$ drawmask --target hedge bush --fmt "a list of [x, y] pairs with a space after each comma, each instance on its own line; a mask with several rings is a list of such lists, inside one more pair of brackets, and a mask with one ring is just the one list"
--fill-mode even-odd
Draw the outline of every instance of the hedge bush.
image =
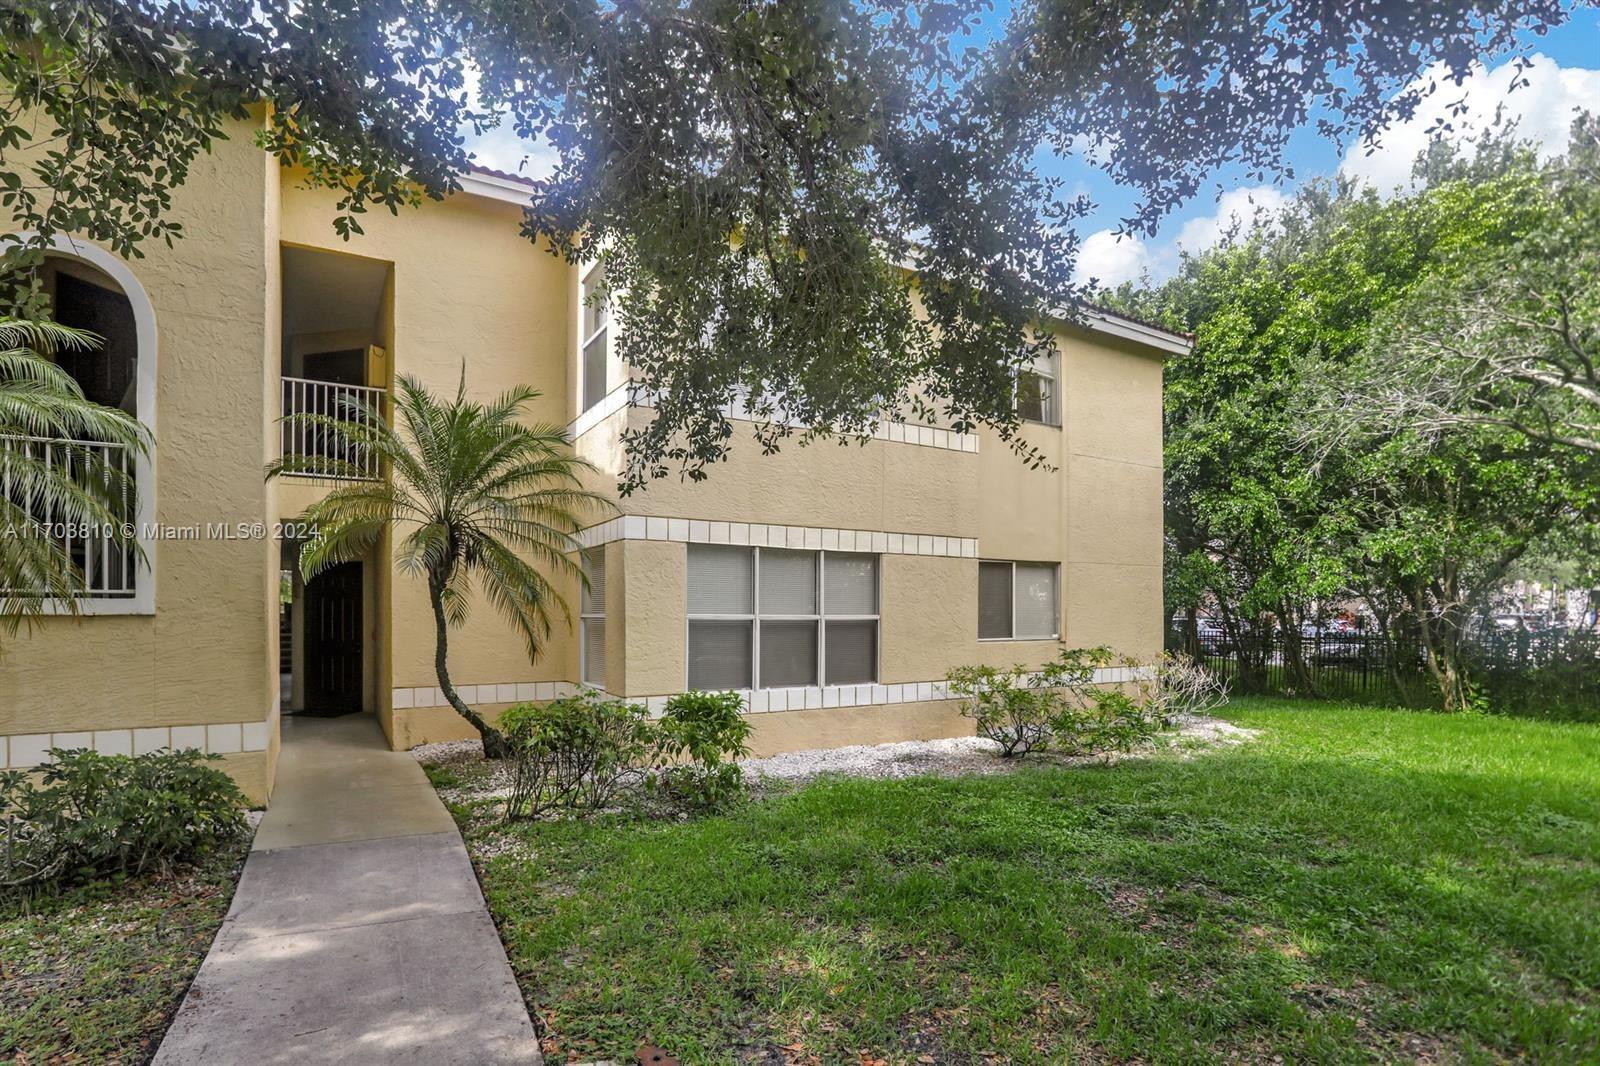
[[[1020, 757], [1034, 751], [1053, 750], [1070, 755], [1106, 754], [1133, 750], [1184, 717], [1204, 713], [1225, 699], [1225, 691], [1216, 678], [1188, 658], [1164, 655], [1148, 663], [1122, 656], [1105, 647], [1062, 650], [1056, 659], [1039, 668], [974, 666], [952, 669], [946, 677], [952, 694], [962, 701], [962, 714], [974, 720], [976, 733], [999, 744], [1002, 757]], [[1094, 681], [1098, 669], [1128, 667], [1130, 680], [1112, 686]]]
[[733, 692], [687, 692], [669, 698], [659, 727], [659, 757], [674, 760], [672, 764], [661, 767], [651, 778], [656, 786], [685, 805], [705, 811], [725, 806], [744, 792], [743, 776], [737, 760], [747, 755], [751, 724], [742, 716], [743, 700]]
[[750, 727], [742, 716], [742, 700], [734, 693], [690, 692], [670, 698], [660, 721], [652, 721], [643, 705], [609, 698], [587, 688], [574, 696], [541, 704], [521, 704], [506, 710], [498, 723], [510, 742], [514, 758], [512, 791], [505, 810], [508, 820], [537, 818], [551, 812], [591, 812], [612, 806], [626, 790], [640, 785], [680, 806], [703, 810], [722, 806], [743, 792], [743, 778], [735, 760], [745, 755]]
[[83, 749], [52, 749], [52, 760], [39, 771], [37, 781], [23, 771], [0, 772], [0, 886], [13, 888], [50, 882], [75, 883], [115, 874], [136, 874], [194, 860], [246, 832], [246, 800], [231, 778], [213, 764], [221, 758], [194, 750], [156, 752], [137, 756], [106, 755]]
[[657, 744], [656, 732], [643, 705], [605, 698], [594, 690], [584, 689], [575, 695], [543, 704], [523, 703], [506, 710], [498, 723], [510, 742], [514, 764], [512, 792], [506, 810], [507, 819], [536, 818], [551, 810], [597, 810], [607, 806], [630, 779], [640, 776], [653, 759]]

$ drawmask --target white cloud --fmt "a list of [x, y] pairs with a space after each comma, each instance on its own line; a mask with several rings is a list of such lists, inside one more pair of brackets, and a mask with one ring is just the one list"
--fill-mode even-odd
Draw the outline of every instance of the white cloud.
[[[558, 161], [557, 153], [550, 144], [525, 140], [516, 134], [507, 116], [500, 125], [480, 135], [473, 132], [469, 126], [463, 125], [460, 130], [467, 149], [472, 154], [477, 165], [536, 180], [548, 179], [553, 174]], [[465, 89], [469, 107], [475, 110], [485, 109], [480, 93], [482, 73], [476, 64], [468, 62], [464, 71]]]
[[1231, 189], [1219, 196], [1211, 213], [1184, 221], [1174, 237], [1160, 241], [1149, 241], [1127, 236], [1118, 239], [1113, 229], [1102, 229], [1091, 234], [1083, 241], [1075, 269], [1075, 280], [1082, 283], [1094, 278], [1108, 288], [1128, 280], [1137, 280], [1143, 271], [1147, 271], [1158, 282], [1176, 271], [1180, 251], [1198, 253], [1218, 243], [1236, 224], [1243, 231], [1258, 221], [1267, 225], [1291, 198], [1283, 191], [1269, 185]]
[[558, 160], [555, 150], [546, 144], [527, 141], [518, 137], [508, 124], [492, 130], [480, 136], [465, 131], [467, 150], [474, 154], [474, 160], [478, 165], [537, 180], [548, 179], [553, 173]]
[[[1435, 65], [1413, 82], [1413, 86], [1437, 85], [1411, 119], [1393, 125], [1380, 133], [1375, 146], [1367, 142], [1351, 147], [1340, 166], [1341, 174], [1365, 180], [1383, 192], [1410, 183], [1413, 161], [1434, 139], [1444, 138], [1459, 142], [1470, 141], [1495, 124], [1497, 112], [1503, 112], [1503, 121], [1515, 121], [1518, 137], [1536, 142], [1543, 157], [1558, 154], [1565, 149], [1574, 112], [1581, 108], [1600, 109], [1600, 70], [1564, 68], [1543, 54], [1533, 55], [1528, 68], [1519, 75], [1512, 60], [1490, 70], [1477, 63], [1459, 86], [1445, 77], [1443, 65]], [[1513, 89], [1513, 82], [1527, 81]]]
[[1151, 267], [1151, 253], [1146, 242], [1136, 237], [1126, 235], [1119, 237], [1112, 229], [1103, 229], [1090, 234], [1081, 244], [1075, 266], [1075, 279], [1081, 283], [1094, 279], [1105, 287], [1115, 287], [1125, 281], [1138, 279], [1142, 271]]
[[1257, 221], [1268, 225], [1290, 199], [1288, 194], [1273, 186], [1258, 186], [1229, 190], [1218, 197], [1213, 214], [1188, 220], [1183, 224], [1173, 242], [1180, 248], [1192, 254], [1198, 253], [1218, 243], [1228, 232], [1236, 227], [1242, 232], [1250, 229]]

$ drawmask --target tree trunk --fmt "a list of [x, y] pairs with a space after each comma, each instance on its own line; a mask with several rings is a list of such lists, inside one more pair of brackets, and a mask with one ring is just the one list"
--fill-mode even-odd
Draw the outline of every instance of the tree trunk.
[[1437, 618], [1430, 618], [1426, 610], [1426, 601], [1423, 593], [1414, 591], [1412, 595], [1419, 633], [1424, 647], [1426, 666], [1439, 692], [1442, 711], [1453, 712], [1464, 710], [1468, 705], [1465, 678], [1460, 660], [1459, 629], [1447, 615], [1449, 609], [1441, 610]]
[[486, 758], [507, 758], [510, 754], [510, 746], [505, 736], [488, 723], [465, 703], [456, 691], [449, 676], [447, 664], [448, 645], [447, 624], [442, 598], [444, 582], [429, 575], [429, 592], [436, 625], [436, 642], [435, 665], [440, 688], [451, 707], [477, 730], [482, 741]]

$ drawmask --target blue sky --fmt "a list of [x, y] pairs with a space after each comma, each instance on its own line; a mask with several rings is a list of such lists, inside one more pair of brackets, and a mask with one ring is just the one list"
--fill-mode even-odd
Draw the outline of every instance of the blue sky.
[[[1445, 82], [1413, 121], [1386, 131], [1377, 150], [1368, 155], [1360, 145], [1341, 148], [1319, 137], [1313, 127], [1300, 130], [1291, 141], [1289, 157], [1299, 181], [1342, 170], [1386, 190], [1407, 181], [1412, 160], [1428, 141], [1427, 129], [1446, 106], [1465, 99], [1469, 112], [1451, 136], [1468, 137], [1491, 121], [1501, 104], [1523, 135], [1537, 141], [1547, 154], [1562, 150], [1574, 108], [1584, 106], [1600, 111], [1600, 10], [1580, 9], [1568, 24], [1543, 37], [1527, 36], [1534, 58], [1528, 86], [1509, 92], [1510, 70], [1505, 55], [1485, 55], [1482, 65], [1461, 87]], [[1249, 216], [1259, 206], [1269, 210], [1293, 191], [1291, 186], [1250, 183], [1241, 169], [1225, 169], [1212, 175], [1200, 195], [1163, 220], [1154, 237], [1115, 240], [1112, 232], [1133, 203], [1134, 195], [1080, 160], [1042, 152], [1038, 162], [1045, 173], [1062, 177], [1074, 191], [1084, 191], [1099, 206], [1078, 228], [1086, 240], [1078, 266], [1079, 278], [1095, 277], [1112, 285], [1147, 271], [1158, 280], [1176, 269], [1179, 247], [1195, 252], [1215, 241], [1233, 215]], [[536, 177], [547, 171], [549, 154], [538, 146], [519, 142], [507, 131], [497, 131], [484, 138], [471, 139], [482, 164], [517, 172], [525, 154], [531, 158], [519, 171]], [[999, 23], [999, 12], [985, 19], [979, 35]]]

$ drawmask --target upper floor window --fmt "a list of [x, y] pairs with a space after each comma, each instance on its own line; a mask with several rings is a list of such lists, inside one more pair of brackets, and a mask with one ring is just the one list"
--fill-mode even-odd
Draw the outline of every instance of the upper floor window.
[[587, 582], [582, 592], [580, 614], [580, 638], [581, 678], [585, 683], [600, 686], [606, 683], [605, 597], [606, 593], [605, 547], [601, 546], [583, 552], [581, 558], [582, 569]]
[[597, 264], [584, 276], [581, 287], [580, 342], [581, 410], [588, 410], [607, 395], [608, 332], [610, 309], [605, 290], [604, 267]]
[[983, 561], [979, 563], [978, 634], [982, 640], [1018, 639], [1056, 639], [1059, 635], [1059, 569], [1056, 564], [1000, 561]]
[[1058, 355], [1054, 353], [1044, 353], [1035, 358], [1032, 368], [1019, 373], [1017, 384], [1017, 404], [1019, 417], [1025, 420], [1052, 425], [1060, 425], [1058, 394]]
[[871, 683], [877, 679], [879, 613], [878, 594], [878, 555], [710, 545], [690, 545], [688, 575], [688, 688], [721, 690]]

